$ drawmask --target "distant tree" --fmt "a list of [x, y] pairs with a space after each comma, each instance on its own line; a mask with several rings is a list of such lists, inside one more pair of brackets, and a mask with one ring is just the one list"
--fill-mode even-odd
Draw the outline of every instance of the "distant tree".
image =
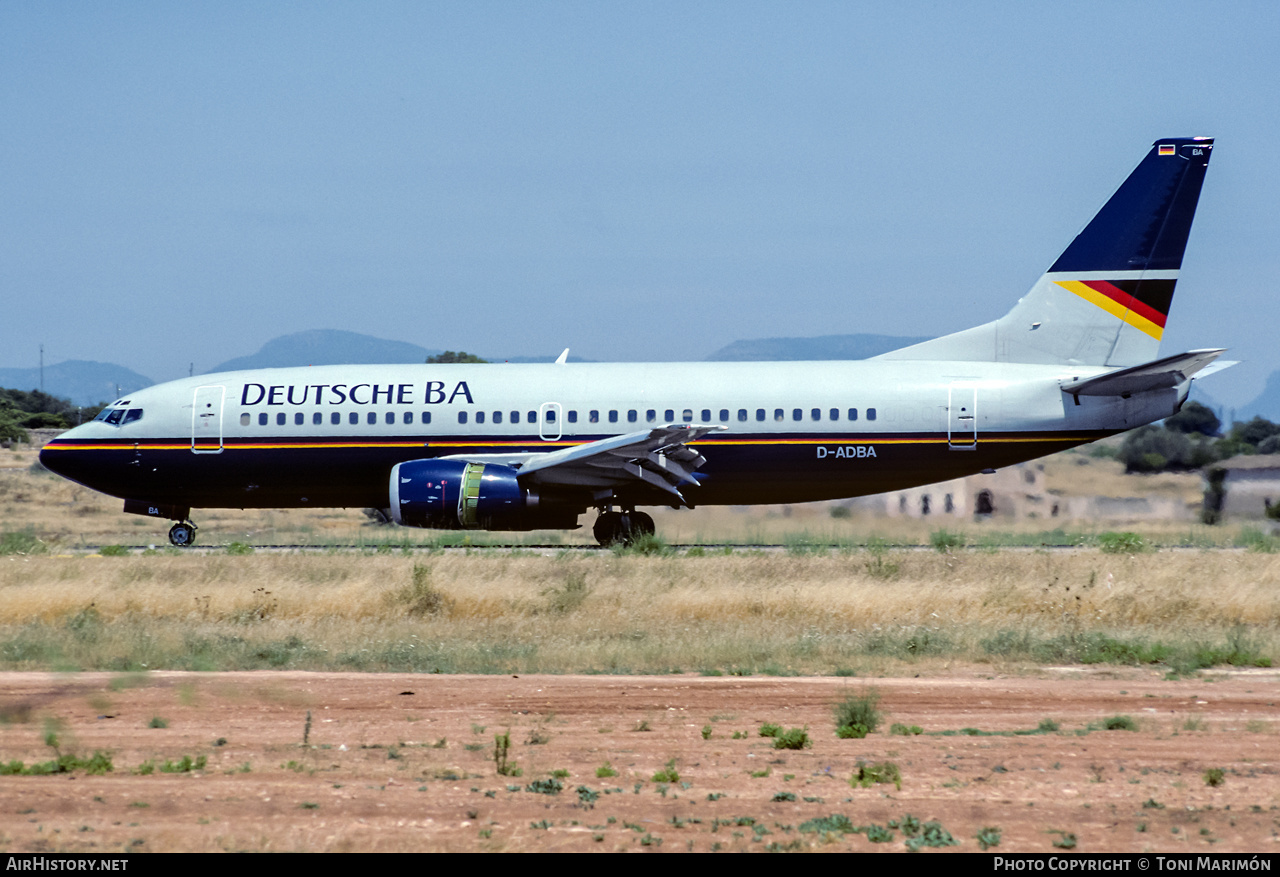
[[1221, 423], [1219, 419], [1210, 408], [1198, 402], [1190, 401], [1184, 405], [1181, 411], [1164, 421], [1165, 428], [1171, 430], [1187, 434], [1196, 433], [1212, 437], [1220, 436], [1221, 428]]
[[465, 351], [447, 351], [438, 355], [429, 356], [426, 360], [426, 364], [449, 364], [472, 363], [487, 363], [488, 361], [473, 354], [466, 353]]
[[25, 416], [21, 421], [21, 426], [26, 429], [67, 429], [70, 425], [62, 415], [45, 412], [39, 412]]
[[1198, 469], [1220, 458], [1216, 445], [1208, 437], [1198, 433], [1188, 434], [1154, 425], [1148, 425], [1132, 431], [1127, 434], [1116, 456], [1125, 464], [1127, 473], [1151, 473], [1169, 470], [1183, 470]]
[[29, 440], [28, 434], [21, 425], [21, 419], [25, 416], [25, 412], [18, 410], [8, 399], [0, 398], [0, 441], [9, 442], [24, 442]]
[[1234, 438], [1255, 448], [1266, 439], [1276, 435], [1280, 435], [1280, 424], [1276, 424], [1260, 416], [1255, 416], [1252, 420], [1245, 422], [1236, 422], [1230, 431], [1229, 438]]
[[1260, 442], [1257, 448], [1259, 454], [1273, 454], [1280, 453], [1280, 435], [1273, 435]]
[[28, 392], [12, 389], [0, 388], [0, 400], [7, 400], [17, 409], [32, 414], [46, 413], [61, 416], [67, 423], [74, 422], [79, 409], [70, 400], [32, 389]]

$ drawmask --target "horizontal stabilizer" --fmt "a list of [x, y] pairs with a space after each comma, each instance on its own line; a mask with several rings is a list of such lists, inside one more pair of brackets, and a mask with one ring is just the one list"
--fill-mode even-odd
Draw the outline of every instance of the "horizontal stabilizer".
[[1127, 368], [1083, 380], [1075, 378], [1061, 382], [1063, 391], [1076, 396], [1128, 396], [1132, 394], [1176, 387], [1208, 367], [1223, 353], [1226, 349], [1208, 349], [1192, 351]]

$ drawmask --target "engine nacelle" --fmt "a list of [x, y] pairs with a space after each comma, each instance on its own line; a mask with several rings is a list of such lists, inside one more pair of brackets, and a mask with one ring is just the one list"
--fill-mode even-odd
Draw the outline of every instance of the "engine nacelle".
[[504, 465], [452, 460], [423, 459], [398, 464], [392, 469], [389, 488], [391, 516], [397, 524], [426, 528], [451, 529], [522, 530], [546, 528], [571, 529], [578, 527], [575, 509], [562, 506], [539, 507], [539, 494], [520, 486], [515, 469]]

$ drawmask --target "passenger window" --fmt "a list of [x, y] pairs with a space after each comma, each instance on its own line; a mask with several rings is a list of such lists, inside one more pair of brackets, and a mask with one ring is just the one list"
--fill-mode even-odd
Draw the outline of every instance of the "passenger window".
[[478, 424], [483, 424], [485, 421], [485, 412], [479, 410], [476, 414], [475, 422]]
[[552, 408], [548, 408], [546, 412], [546, 423], [552, 423], [556, 422], [557, 417], [556, 413], [556, 409]]
[[369, 425], [376, 425], [377, 421], [377, 416], [376, 412], [369, 411], [367, 414], [366, 420]]
[[283, 412], [277, 413], [276, 421], [277, 425], [281, 426], [285, 425], [286, 421], [286, 416]]
[[304, 414], [301, 412], [296, 412], [294, 418], [294, 425], [300, 426], [304, 424], [305, 420]]
[[693, 411], [690, 409], [684, 409], [682, 413], [682, 420], [687, 423], [692, 422], [693, 418]]
[[730, 419], [730, 413], [728, 409], [721, 409], [719, 413], [719, 420], [722, 422], [728, 422]]
[[615, 410], [610, 410], [608, 413], [608, 419], [610, 423], [614, 423], [618, 422], [618, 412]]
[[317, 411], [313, 413], [312, 421], [313, 425], [322, 425], [323, 419], [322, 413]]
[[793, 409], [792, 416], [794, 421], [800, 421], [803, 417], [803, 413], [802, 409]]
[[520, 411], [510, 411], [510, 422], [513, 424], [518, 424], [520, 421]]
[[404, 424], [408, 425], [414, 423], [414, 416], [413, 412], [408, 411], [403, 413], [403, 417], [402, 419]]
[[359, 421], [359, 416], [358, 412], [353, 411], [349, 412], [348, 421], [350, 425], [358, 425]]
[[811, 410], [811, 419], [815, 421], [821, 420], [821, 409], [815, 408]]
[[866, 412], [867, 420], [872, 421], [877, 420], [877, 410], [874, 408], [868, 408]]
[[501, 424], [503, 421], [503, 412], [499, 411], [493, 412], [493, 417], [492, 422], [495, 424]]
[[666, 409], [664, 413], [664, 420], [669, 423], [675, 421], [674, 410], [672, 409]]
[[637, 422], [638, 416], [638, 412], [634, 409], [630, 409], [627, 413], [627, 421], [633, 423]]
[[466, 424], [468, 421], [468, 413], [465, 411], [458, 411], [458, 424]]
[[829, 412], [829, 419], [833, 421], [839, 421], [839, 409], [833, 408]]
[[395, 412], [386, 412], [384, 420], [386, 424], [391, 425], [395, 424], [396, 420]]
[[599, 414], [598, 410], [590, 410], [589, 413], [588, 419], [590, 423], [595, 423], [599, 422]]
[[766, 413], [765, 409], [756, 409], [756, 421], [762, 422], [766, 420]]
[[703, 409], [701, 413], [701, 418], [702, 422], [709, 422], [711, 419], [711, 409]]
[[577, 422], [577, 410], [569, 410], [567, 413], [568, 422], [573, 423]]
[[338, 412], [332, 412], [330, 418], [330, 423], [335, 426], [341, 424], [341, 414]]
[[426, 411], [422, 413], [421, 422], [423, 424], [431, 424], [431, 412]]
[[268, 414], [264, 412], [259, 414], [258, 420], [259, 426], [266, 426], [268, 423]]
[[850, 408], [848, 411], [848, 419], [851, 421], [858, 421], [858, 409], [854, 408]]
[[779, 422], [784, 420], [784, 409], [775, 409], [774, 414], [774, 420]]
[[651, 423], [656, 421], [657, 417], [657, 413], [655, 409], [648, 409], [646, 412], [646, 421]]
[[739, 409], [737, 416], [738, 421], [742, 422], [746, 422], [748, 419], [748, 413], [747, 409]]
[[538, 416], [536, 411], [529, 411], [526, 422], [531, 424], [538, 423]]
[[240, 417], [240, 426], [250, 426], [250, 415], [247, 413], [242, 413]]

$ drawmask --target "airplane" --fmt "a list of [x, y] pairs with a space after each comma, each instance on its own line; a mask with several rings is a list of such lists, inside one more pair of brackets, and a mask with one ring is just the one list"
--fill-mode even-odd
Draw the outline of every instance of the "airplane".
[[1196, 137], [1159, 139], [1086, 227], [1010, 312], [992, 322], [860, 361], [568, 364], [565, 354], [547, 364], [349, 365], [251, 370], [199, 376], [153, 386], [107, 405], [94, 421], [69, 430], [44, 446], [39, 461], [53, 472], [124, 501], [123, 511], [174, 521], [168, 537], [176, 547], [194, 544], [191, 508], [377, 508], [397, 524], [413, 527], [510, 531], [577, 528], [587, 509], [597, 509], [592, 532], [601, 545], [627, 543], [656, 530], [644, 506], [795, 503], [869, 495], [998, 469], [1170, 417], [1185, 403], [1192, 381], [1232, 364], [1217, 360], [1225, 349], [1202, 349], [1160, 358], [1159, 348], [1214, 140]]

